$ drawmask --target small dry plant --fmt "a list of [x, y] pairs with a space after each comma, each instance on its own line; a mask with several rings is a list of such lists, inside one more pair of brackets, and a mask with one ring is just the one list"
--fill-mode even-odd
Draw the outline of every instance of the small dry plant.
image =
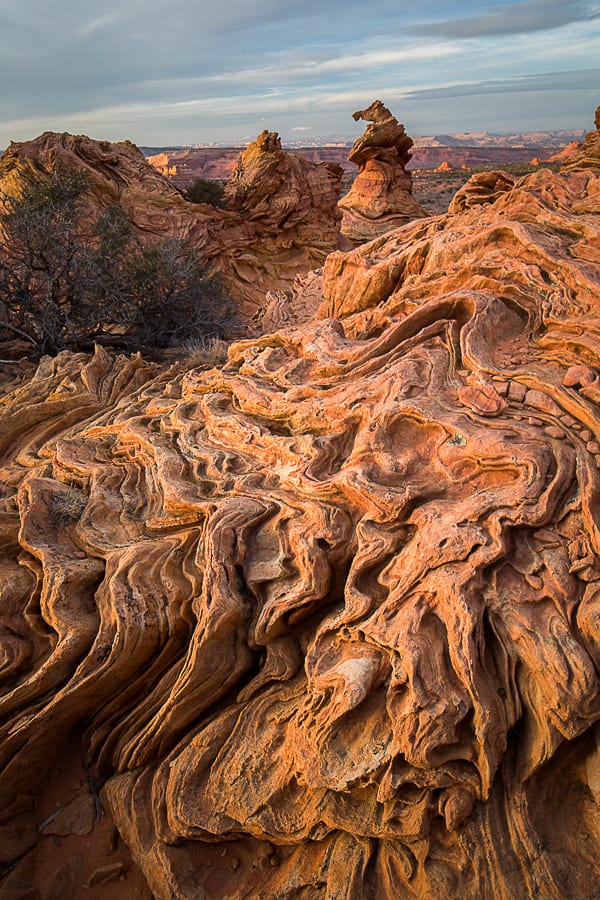
[[201, 367], [210, 368], [220, 366], [226, 362], [229, 343], [221, 339], [214, 337], [199, 337], [187, 341], [182, 347], [182, 354], [181, 361], [186, 368], [194, 368]]
[[50, 518], [55, 525], [65, 525], [80, 518], [87, 503], [87, 496], [79, 489], [71, 486], [65, 490], [53, 495], [50, 507]]

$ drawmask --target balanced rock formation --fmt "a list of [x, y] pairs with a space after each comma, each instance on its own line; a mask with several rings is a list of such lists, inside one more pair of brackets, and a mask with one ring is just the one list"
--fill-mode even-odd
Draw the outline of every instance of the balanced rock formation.
[[600, 169], [600, 105], [596, 108], [594, 121], [595, 127], [595, 131], [589, 132], [579, 150], [568, 158], [562, 163], [561, 170], [566, 171], [588, 168], [595, 169]]
[[358, 166], [359, 172], [349, 192], [338, 203], [343, 212], [342, 233], [354, 243], [358, 245], [405, 224], [414, 219], [427, 215], [414, 198], [412, 192], [412, 177], [405, 167], [411, 157], [410, 150], [414, 143], [406, 133], [404, 127], [379, 100], [375, 100], [367, 109], [357, 111], [352, 115], [355, 120], [363, 119], [369, 123], [363, 135], [356, 140], [348, 156], [349, 160]]
[[[206, 372], [162, 371], [133, 359], [64, 354], [42, 363], [34, 378], [7, 384], [1, 399], [0, 478], [0, 858], [11, 879], [35, 879], [40, 858], [58, 860], [55, 838], [82, 860], [71, 896], [88, 896], [82, 885], [125, 871], [126, 859], [89, 863], [86, 848], [109, 819], [156, 900], [222, 898], [571, 897], [597, 897], [600, 859], [600, 171], [536, 171], [489, 203], [405, 226], [349, 253], [330, 254], [324, 269], [321, 319], [231, 346], [226, 366]], [[68, 767], [85, 774], [75, 793], [50, 804]], [[101, 896], [124, 900], [138, 895], [118, 875]]]
[[109, 204], [120, 204], [140, 233], [150, 236], [187, 236], [201, 251], [212, 271], [221, 275], [232, 296], [239, 300], [243, 314], [250, 317], [264, 301], [266, 290], [287, 290], [297, 277], [322, 264], [327, 254], [346, 245], [339, 229], [341, 215], [337, 207], [342, 173], [336, 166], [315, 165], [279, 151], [278, 155], [252, 144], [249, 151], [251, 161], [246, 185], [248, 202], [231, 211], [189, 202], [172, 183], [147, 162], [136, 146], [129, 142], [94, 141], [87, 137], [47, 132], [35, 140], [11, 144], [0, 160], [0, 189], [10, 194], [18, 193], [20, 183], [58, 165], [86, 170], [91, 184], [90, 215]]

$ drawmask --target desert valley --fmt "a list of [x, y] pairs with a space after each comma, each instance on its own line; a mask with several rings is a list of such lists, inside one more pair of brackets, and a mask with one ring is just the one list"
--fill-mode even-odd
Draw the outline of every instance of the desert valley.
[[[460, 898], [596, 898], [600, 872], [600, 105], [586, 134], [514, 136], [512, 148], [484, 136], [465, 147], [466, 136], [416, 143], [382, 100], [353, 113], [364, 130], [349, 147], [284, 148], [277, 132], [264, 129], [245, 147], [148, 148], [54, 131], [9, 145], [0, 163], [0, 900], [142, 900]], [[219, 180], [218, 202], [193, 202], [190, 182]]]

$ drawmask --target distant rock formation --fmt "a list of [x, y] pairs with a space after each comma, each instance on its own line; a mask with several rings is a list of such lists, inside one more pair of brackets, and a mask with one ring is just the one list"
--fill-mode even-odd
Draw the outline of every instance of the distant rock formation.
[[[138, 359], [65, 353], [42, 361], [33, 379], [8, 382], [0, 398], [0, 855], [7, 897], [84, 897], [102, 879], [115, 878], [102, 896], [120, 900], [151, 894], [158, 900], [244, 898], [527, 898], [597, 897], [600, 874], [600, 264], [600, 172], [591, 169], [559, 174], [541, 168], [485, 205], [413, 223], [324, 263], [322, 318], [233, 345], [222, 369], [162, 372]], [[136, 864], [149, 887], [129, 884]]]
[[600, 105], [596, 108], [595, 115], [595, 130], [587, 134], [583, 143], [577, 152], [572, 156], [564, 161], [561, 167], [561, 171], [569, 171], [577, 169], [600, 169]]
[[442, 163], [433, 171], [442, 173], [445, 172], [449, 172], [453, 170], [453, 168], [447, 160], [443, 160]]
[[565, 147], [547, 158], [546, 162], [562, 162], [567, 160], [576, 155], [582, 146], [582, 141], [570, 141]]
[[356, 245], [361, 244], [417, 218], [428, 215], [412, 195], [412, 177], [405, 167], [411, 157], [410, 150], [414, 142], [406, 133], [404, 128], [379, 99], [366, 109], [357, 111], [352, 115], [355, 120], [363, 119], [370, 123], [362, 136], [357, 139], [347, 158], [358, 166], [359, 172], [349, 192], [338, 203], [343, 213], [342, 233]]
[[156, 168], [149, 164], [135, 145], [129, 142], [94, 141], [87, 137], [47, 132], [31, 142], [12, 143], [0, 159], [0, 188], [10, 193], [18, 192], [20, 183], [58, 165], [85, 169], [90, 179], [90, 215], [111, 203], [121, 204], [139, 233], [151, 236], [179, 235], [188, 237], [200, 249], [212, 272], [221, 275], [232, 296], [239, 301], [242, 314], [250, 318], [263, 303], [266, 292], [290, 289], [296, 277], [321, 265], [329, 252], [349, 245], [340, 232], [341, 214], [337, 206], [341, 185], [342, 169], [332, 164], [317, 165], [259, 143], [252, 144], [242, 157], [244, 174], [238, 169], [229, 193], [235, 210], [220, 210], [208, 205], [190, 203]]

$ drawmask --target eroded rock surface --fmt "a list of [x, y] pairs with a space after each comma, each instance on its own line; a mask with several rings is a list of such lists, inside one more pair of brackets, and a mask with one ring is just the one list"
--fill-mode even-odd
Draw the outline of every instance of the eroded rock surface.
[[561, 168], [565, 171], [588, 168], [600, 170], [600, 104], [596, 109], [594, 122], [595, 126], [595, 130], [588, 133], [585, 138], [584, 142], [576, 152], [564, 161]]
[[200, 249], [212, 271], [221, 275], [232, 295], [240, 301], [242, 313], [250, 318], [264, 301], [266, 290], [285, 290], [291, 287], [296, 277], [322, 264], [327, 254], [346, 245], [339, 231], [340, 213], [337, 207], [342, 173], [334, 164], [316, 165], [283, 152], [273, 153], [255, 142], [245, 153], [244, 177], [235, 177], [236, 189], [229, 192], [233, 202], [243, 193], [247, 201], [234, 202], [235, 210], [221, 210], [208, 205], [191, 203], [143, 157], [142, 153], [130, 142], [94, 141], [87, 137], [47, 132], [35, 140], [11, 144], [0, 160], [0, 190], [17, 194], [21, 182], [58, 165], [85, 169], [91, 182], [90, 213], [112, 203], [121, 204], [140, 233], [155, 236], [177, 235], [187, 237]]
[[352, 117], [357, 121], [362, 118], [369, 123], [363, 135], [356, 140], [347, 158], [358, 166], [359, 172], [349, 192], [338, 203], [343, 213], [342, 232], [355, 244], [361, 244], [417, 218], [427, 215], [414, 198], [412, 192], [412, 177], [405, 167], [411, 157], [410, 150], [414, 143], [406, 133], [404, 127], [378, 99], [366, 109], [355, 112]]
[[449, 214], [456, 214], [470, 208], [489, 204], [494, 202], [504, 193], [512, 189], [517, 180], [513, 175], [500, 171], [487, 171], [474, 174], [457, 192], [452, 199], [448, 209]]
[[[490, 204], [406, 226], [350, 253], [330, 256], [323, 275], [324, 318], [233, 346], [221, 371], [160, 372], [138, 360], [62, 355], [2, 397], [0, 563], [1, 579], [0, 816], [7, 836], [38, 825], [32, 795], [65, 736], [80, 734], [86, 768], [102, 786], [101, 799], [156, 898], [289, 897], [398, 898], [596, 896], [599, 872], [600, 559], [600, 173], [589, 170], [560, 175], [538, 170]], [[108, 885], [106, 897], [118, 897], [119, 881]]]

